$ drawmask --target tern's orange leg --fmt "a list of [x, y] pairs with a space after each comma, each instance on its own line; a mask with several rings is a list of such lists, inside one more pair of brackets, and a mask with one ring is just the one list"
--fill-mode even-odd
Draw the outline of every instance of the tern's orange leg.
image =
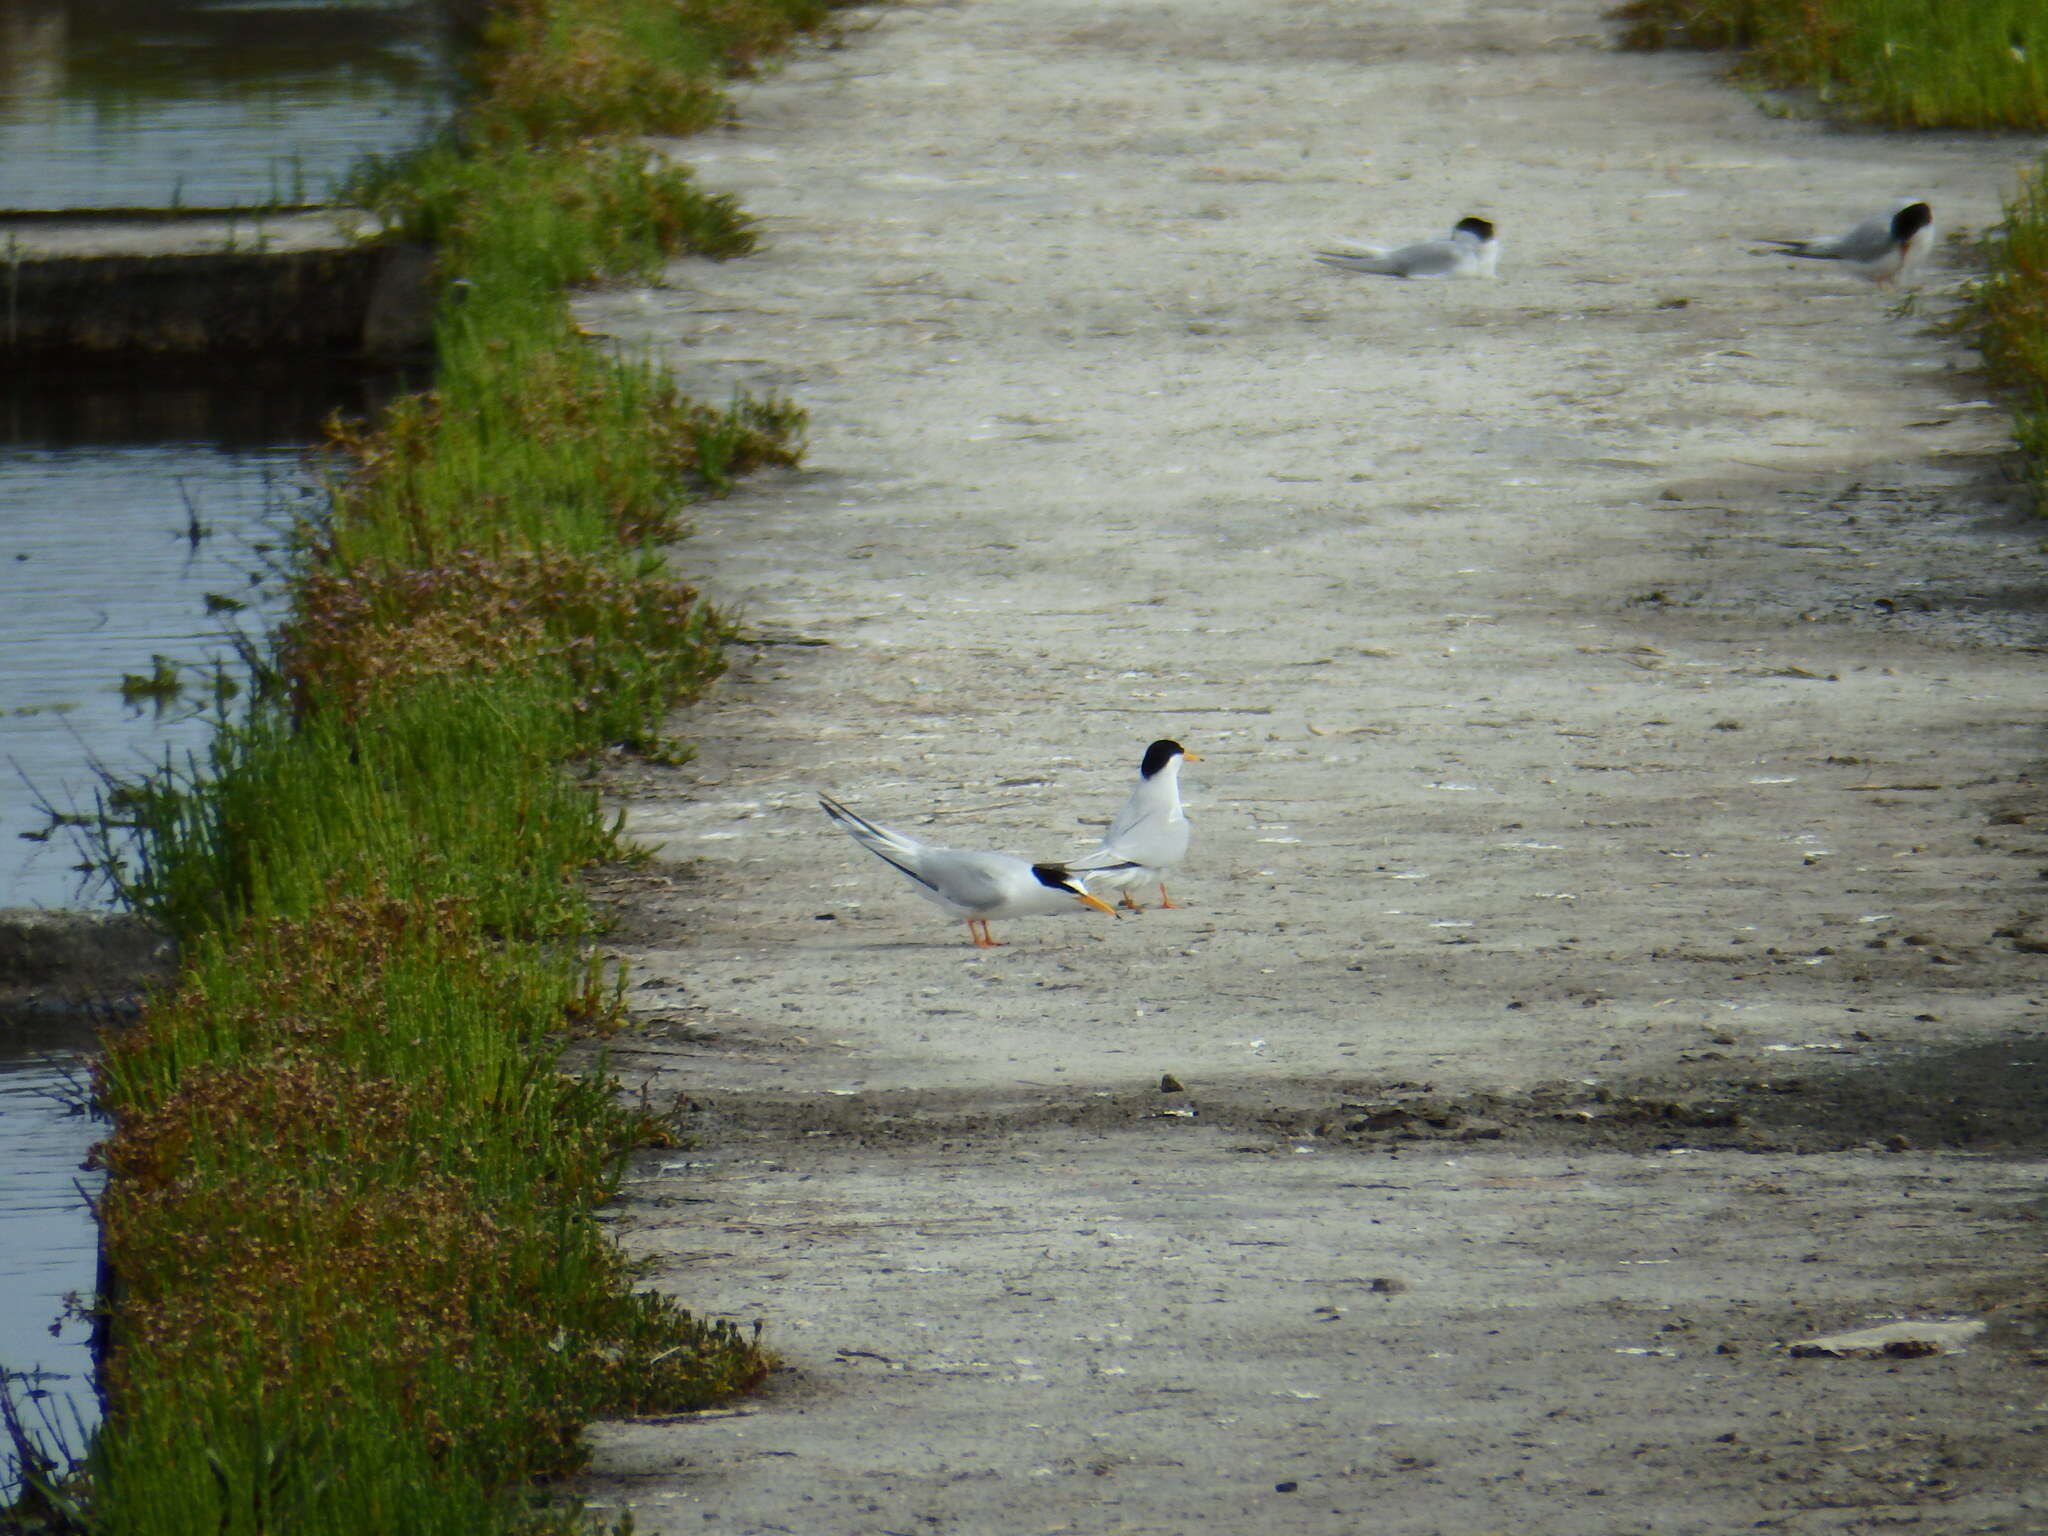
[[1134, 900], [1129, 890], [1127, 889], [1122, 892], [1121, 906], [1132, 911], [1140, 911], [1144, 910], [1141, 905]]
[[1003, 941], [997, 941], [993, 937], [986, 919], [969, 918], [967, 922], [971, 940], [976, 947], [1000, 947]]
[[1160, 904], [1162, 908], [1177, 908], [1180, 904], [1172, 903], [1168, 896], [1166, 888], [1162, 881], [1160, 885], [1161, 902]]

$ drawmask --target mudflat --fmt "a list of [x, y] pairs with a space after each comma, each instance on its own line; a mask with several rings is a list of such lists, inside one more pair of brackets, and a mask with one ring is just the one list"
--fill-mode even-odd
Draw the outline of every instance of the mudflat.
[[[812, 412], [807, 464], [705, 508], [677, 563], [744, 618], [731, 676], [675, 724], [699, 755], [615, 775], [626, 824], [658, 857], [612, 889], [644, 1031], [613, 1045], [612, 1066], [675, 1114], [686, 1145], [644, 1157], [614, 1215], [621, 1239], [692, 1307], [761, 1323], [784, 1364], [762, 1396], [723, 1412], [598, 1427], [590, 1492], [652, 1532], [1664, 1533], [2048, 1530], [2048, 1097], [2048, 800], [2041, 781], [2048, 555], [2011, 482], [2008, 421], [1947, 317], [1978, 259], [1969, 239], [1941, 243], [1910, 305], [1826, 264], [1763, 255], [1760, 237], [1822, 234], [1920, 194], [1948, 233], [1982, 231], [2038, 139], [1856, 133], [1745, 97], [1711, 56], [1616, 54], [1595, 3], [973, 3], [852, 11], [845, 36], [742, 91], [733, 130], [673, 147], [762, 218], [762, 252], [579, 304], [584, 325], [661, 358], [700, 396], [778, 390]], [[1154, 737], [1183, 741], [1194, 844], [1168, 910], [999, 922], [986, 951], [818, 813], [816, 791], [931, 841], [1058, 858], [1093, 846]], [[1333, 237], [1422, 238], [1470, 213], [1498, 224], [1497, 281], [1347, 279], [1308, 255]], [[1987, 1323], [1844, 1355], [1794, 1346], [1895, 1321]]]

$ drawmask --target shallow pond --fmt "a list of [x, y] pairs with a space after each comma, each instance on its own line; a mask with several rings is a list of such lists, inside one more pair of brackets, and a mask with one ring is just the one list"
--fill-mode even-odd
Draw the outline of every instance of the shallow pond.
[[443, 7], [397, 0], [8, 0], [0, 6], [0, 209], [211, 207], [324, 200], [362, 155], [391, 155], [412, 146], [446, 117], [453, 90], [455, 49]]
[[[206, 662], [231, 657], [234, 625], [260, 630], [274, 600], [263, 576], [282, 552], [293, 505], [310, 490], [300, 467], [303, 449], [287, 441], [236, 442], [198, 436], [155, 442], [80, 442], [23, 433], [0, 449], [0, 725], [0, 907], [104, 905], [107, 893], [85, 887], [76, 869], [82, 851], [68, 830], [47, 837], [54, 813], [90, 812], [102, 770], [131, 778], [173, 755], [201, 749], [210, 735]], [[123, 693], [123, 679], [174, 678], [178, 692]]]
[[0, 1020], [0, 1234], [0, 1360], [29, 1426], [48, 1432], [53, 1443], [82, 1444], [80, 1428], [97, 1420], [87, 1325], [66, 1309], [67, 1295], [91, 1296], [96, 1283], [97, 1245], [88, 1198], [97, 1192], [100, 1176], [79, 1166], [103, 1128], [83, 1107], [89, 1039], [83, 1025], [27, 1025]]

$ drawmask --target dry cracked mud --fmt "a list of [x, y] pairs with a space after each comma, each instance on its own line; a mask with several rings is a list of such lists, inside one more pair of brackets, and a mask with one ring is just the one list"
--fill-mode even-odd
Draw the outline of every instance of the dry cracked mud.
[[[742, 91], [731, 131], [674, 148], [762, 217], [763, 251], [580, 303], [584, 325], [661, 359], [697, 394], [779, 390], [812, 412], [807, 464], [707, 507], [677, 563], [745, 617], [727, 681], [675, 723], [697, 758], [618, 771], [613, 792], [657, 862], [612, 884], [643, 1031], [614, 1044], [614, 1067], [678, 1119], [686, 1144], [642, 1159], [612, 1220], [658, 1284], [704, 1312], [758, 1321], [783, 1364], [759, 1398], [713, 1413], [598, 1427], [589, 1492], [653, 1533], [1375, 1533], [1415, 1536], [2048, 1531], [2047, 855], [2041, 676], [2048, 557], [2011, 484], [2007, 419], [1947, 318], [1977, 259], [1969, 239], [1943, 245], [1911, 304], [1755, 241], [1840, 226], [1903, 192], [1930, 196], [1946, 230], [1982, 231], [2037, 139], [1857, 133], [1749, 100], [1704, 55], [1619, 55], [1594, 3], [968, 3], [854, 11], [845, 35]], [[816, 790], [924, 837], [1053, 857], [1090, 846], [1153, 737], [1185, 741], [1195, 844], [1169, 910], [1000, 923], [985, 952], [822, 818]], [[1430, 234], [1467, 212], [1495, 219], [1506, 247], [1496, 283], [1346, 281], [1307, 258], [1329, 236]], [[1957, 1353], [1803, 1359], [1789, 1344], [1889, 1318], [1986, 1320]]]

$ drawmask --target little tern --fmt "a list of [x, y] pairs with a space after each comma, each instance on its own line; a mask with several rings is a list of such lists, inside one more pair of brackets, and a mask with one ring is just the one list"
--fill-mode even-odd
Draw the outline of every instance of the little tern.
[[1123, 906], [1139, 909], [1130, 892], [1136, 886], [1158, 883], [1162, 907], [1174, 907], [1166, 891], [1165, 875], [1184, 858], [1190, 842], [1190, 824], [1180, 801], [1179, 774], [1183, 763], [1202, 761], [1174, 740], [1153, 741], [1141, 760], [1138, 781], [1096, 850], [1072, 862], [1070, 868], [1082, 875], [1091, 888], [1121, 890]]
[[872, 823], [821, 793], [818, 799], [825, 813], [859, 843], [912, 881], [918, 893], [953, 916], [967, 921], [971, 942], [978, 947], [998, 946], [989, 929], [990, 919], [1062, 914], [1086, 905], [1117, 916], [1113, 908], [1089, 892], [1079, 877], [1064, 864], [1037, 863], [995, 852], [967, 851], [927, 844], [907, 834]]
[[1393, 276], [1403, 278], [1493, 278], [1496, 274], [1500, 248], [1493, 223], [1478, 217], [1462, 218], [1446, 236], [1390, 249], [1357, 242], [1344, 249], [1315, 252], [1316, 259], [1343, 272]]
[[1766, 242], [1779, 254], [1808, 259], [1837, 261], [1866, 280], [1879, 285], [1888, 284], [1910, 264], [1922, 257], [1931, 245], [1935, 234], [1931, 207], [1926, 201], [1901, 199], [1887, 212], [1875, 214], [1844, 234], [1800, 240], [1773, 239]]

